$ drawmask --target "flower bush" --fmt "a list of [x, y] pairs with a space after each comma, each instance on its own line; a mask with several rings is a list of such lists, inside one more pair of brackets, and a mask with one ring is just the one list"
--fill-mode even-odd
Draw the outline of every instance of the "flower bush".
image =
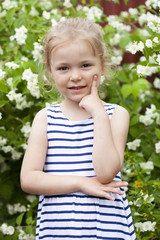
[[[113, 102], [124, 106], [130, 112], [130, 126], [125, 153], [125, 160], [122, 172], [123, 179], [129, 181], [129, 187], [126, 189], [133, 216], [137, 239], [160, 239], [160, 181], [159, 177], [160, 167], [160, 78], [160, 19], [159, 15], [160, 5], [159, 0], [148, 0], [137, 8], [131, 8], [127, 11], [122, 11], [119, 16], [106, 16], [103, 12], [99, 1], [90, 1], [89, 5], [85, 0], [79, 1], [60, 1], [44, 0], [40, 1], [32, 0], [5, 0], [0, 3], [0, 100], [0, 190], [0, 239], [35, 239], [35, 228], [38, 197], [22, 193], [19, 182], [19, 176], [23, 155], [26, 148], [32, 121], [36, 112], [47, 105], [57, 101], [60, 97], [55, 89], [51, 92], [43, 90], [46, 80], [42, 58], [42, 43], [45, 32], [58, 22], [70, 17], [84, 17], [101, 24], [105, 42], [112, 51], [110, 60], [116, 66], [116, 74], [112, 74], [112, 80], [104, 79], [100, 94], [105, 101]], [[135, 55], [137, 62], [129, 63], [124, 61], [126, 55]]]

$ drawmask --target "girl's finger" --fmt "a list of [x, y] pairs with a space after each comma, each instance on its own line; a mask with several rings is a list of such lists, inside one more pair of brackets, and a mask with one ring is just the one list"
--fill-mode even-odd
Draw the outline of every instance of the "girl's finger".
[[128, 182], [120, 181], [112, 181], [111, 183], [107, 184], [107, 186], [114, 187], [127, 187], [128, 186]]
[[97, 94], [97, 78], [96, 74], [93, 78], [91, 90], [91, 94]]

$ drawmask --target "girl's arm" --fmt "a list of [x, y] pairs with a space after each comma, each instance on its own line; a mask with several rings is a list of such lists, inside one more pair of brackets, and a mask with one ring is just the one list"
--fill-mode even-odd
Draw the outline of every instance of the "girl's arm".
[[52, 195], [68, 193], [77, 190], [77, 178], [66, 176], [56, 176], [43, 172], [44, 162], [45, 164], [47, 150], [48, 146], [47, 131], [47, 113], [46, 109], [42, 109], [42, 110], [38, 112], [34, 119], [30, 135], [27, 149], [25, 153], [21, 170], [20, 178], [21, 182], [21, 186], [24, 191], [33, 194], [37, 194]]
[[78, 176], [67, 176], [63, 175], [63, 176], [54, 175], [47, 173], [43, 172], [43, 168], [46, 158], [46, 154], [48, 145], [47, 134], [47, 117], [46, 108], [37, 113], [33, 123], [26, 152], [24, 156], [20, 177], [21, 179], [21, 186], [24, 191], [33, 194], [52, 195], [56, 195], [65, 194], [78, 191], [84, 192], [86, 194], [94, 196], [105, 197], [109, 199], [113, 200], [113, 198], [108, 192], [116, 193], [121, 194], [123, 193], [117, 188], [127, 186], [127, 182], [114, 181], [109, 184], [101, 184], [97, 178], [90, 178]]
[[98, 95], [96, 83], [96, 79], [93, 79], [91, 94], [83, 98], [80, 103], [80, 107], [81, 107], [91, 114], [94, 120], [94, 136], [93, 153], [92, 158], [93, 156], [93, 164], [96, 175], [98, 179], [101, 183], [107, 183], [112, 181], [115, 176], [120, 170], [123, 164], [124, 152], [125, 145], [128, 132], [129, 122], [129, 115], [127, 111], [123, 108], [119, 106], [116, 106], [112, 118], [110, 120], [101, 100]]

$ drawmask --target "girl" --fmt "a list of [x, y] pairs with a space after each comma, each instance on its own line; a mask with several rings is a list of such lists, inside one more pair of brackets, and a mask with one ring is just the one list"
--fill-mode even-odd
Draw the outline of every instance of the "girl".
[[98, 88], [101, 76], [105, 73], [105, 69], [107, 61], [107, 55], [105, 45], [102, 39], [102, 34], [99, 26], [85, 19], [77, 18], [72, 18], [58, 24], [47, 33], [44, 43], [44, 50], [46, 66], [60, 93], [64, 96], [64, 100], [59, 104], [48, 107], [38, 112], [34, 119], [27, 149], [24, 158], [21, 171], [21, 185], [23, 190], [29, 193], [40, 195], [38, 210], [36, 239], [44, 239], [48, 240], [53, 239], [62, 240], [81, 239], [85, 240], [92, 239], [114, 239], [136, 240], [135, 236], [130, 209], [122, 187], [127, 186], [127, 183], [121, 181], [120, 172], [123, 162], [124, 150], [128, 131], [129, 121], [129, 116], [127, 111], [118, 105], [106, 103], [100, 100], [98, 93]]

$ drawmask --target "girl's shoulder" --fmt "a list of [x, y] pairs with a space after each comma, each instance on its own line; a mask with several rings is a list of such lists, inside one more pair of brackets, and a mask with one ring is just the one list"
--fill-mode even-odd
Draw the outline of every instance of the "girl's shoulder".
[[35, 118], [34, 116], [33, 124], [42, 124], [40, 125], [46, 124], [47, 120], [47, 110], [48, 109], [44, 108], [42, 109], [36, 113]]
[[127, 109], [117, 104], [111, 103], [109, 103], [103, 102], [104, 106], [106, 110], [109, 114], [109, 115], [113, 115], [114, 117], [118, 116], [118, 117], [122, 116], [121, 117], [129, 118], [129, 114], [127, 110], [125, 110]]

